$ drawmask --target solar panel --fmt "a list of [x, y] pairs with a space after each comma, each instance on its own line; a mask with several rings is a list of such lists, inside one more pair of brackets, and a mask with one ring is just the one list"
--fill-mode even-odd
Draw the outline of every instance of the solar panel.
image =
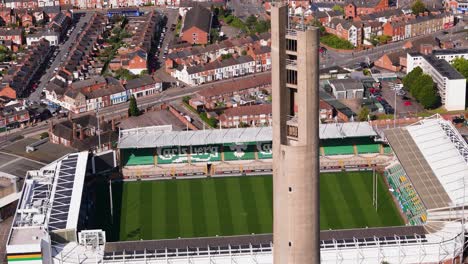
[[57, 183], [55, 192], [55, 196], [51, 211], [49, 223], [49, 227], [52, 231], [66, 228], [68, 216], [70, 208], [71, 196], [72, 196], [75, 176], [77, 161], [77, 155], [71, 155], [61, 161], [59, 172], [57, 179]]

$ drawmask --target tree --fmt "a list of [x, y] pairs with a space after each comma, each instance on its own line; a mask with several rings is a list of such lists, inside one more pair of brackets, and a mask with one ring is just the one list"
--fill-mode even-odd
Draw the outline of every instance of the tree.
[[256, 23], [254, 28], [255, 30], [255, 32], [260, 33], [268, 32], [270, 28], [271, 25], [269, 21], [263, 20], [261, 20]]
[[218, 29], [214, 28], [213, 27], [210, 31], [210, 39], [211, 43], [215, 43], [221, 40], [220, 37], [220, 35]]
[[334, 5], [332, 8], [333, 11], [338, 11], [342, 13], [344, 13], [344, 10], [342, 6], [338, 5]]
[[257, 17], [253, 16], [255, 15], [251, 15], [246, 19], [245, 24], [246, 24], [249, 29], [250, 27], [250, 29], [254, 27], [257, 22]]
[[435, 88], [434, 83], [432, 77], [426, 74], [422, 74], [414, 84], [415, 88], [415, 94], [413, 96], [422, 104], [424, 108], [429, 109], [436, 108], [434, 107], [438, 106], [439, 101], [439, 97]]
[[128, 112], [129, 116], [139, 116], [140, 114], [140, 110], [138, 108], [137, 102], [135, 97], [133, 94], [130, 98], [129, 107]]
[[232, 54], [230, 53], [226, 53], [228, 54], [222, 54], [221, 56], [221, 60], [229, 59], [232, 58]]
[[411, 7], [413, 13], [417, 15], [426, 11], [426, 8], [424, 3], [420, 0], [416, 0]]
[[40, 134], [40, 139], [44, 139], [49, 137], [49, 136], [48, 132], [44, 132]]
[[403, 82], [404, 86], [419, 103], [425, 108], [434, 108], [439, 105], [440, 99], [437, 93], [432, 77], [424, 73], [420, 67], [417, 67], [414, 69], [403, 78]]
[[419, 67], [417, 67], [415, 68], [403, 78], [402, 82], [403, 82], [405, 88], [409, 90], [412, 85], [412, 83], [416, 80], [418, 76], [421, 76], [423, 72], [421, 68]]
[[468, 60], [462, 57], [458, 58], [457, 58], [452, 61], [452, 66], [466, 78], [468, 78]]
[[366, 121], [368, 118], [370, 112], [368, 108], [365, 106], [363, 106], [360, 111], [358, 115], [358, 120], [361, 121]]

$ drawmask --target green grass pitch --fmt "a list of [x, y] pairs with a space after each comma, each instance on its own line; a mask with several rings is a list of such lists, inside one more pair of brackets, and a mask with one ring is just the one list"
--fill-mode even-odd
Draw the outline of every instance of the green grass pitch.
[[[220, 235], [232, 235], [268, 233], [272, 233], [272, 176], [246, 176], [236, 177], [147, 181], [117, 183], [113, 184], [114, 217], [111, 239], [124, 241], [128, 240], [203, 237]], [[404, 224], [394, 203], [380, 175], [379, 178], [379, 209], [377, 213], [372, 204], [372, 172], [347, 172], [345, 173], [322, 173], [320, 180], [320, 190], [321, 194], [320, 215], [321, 229], [340, 229], [365, 227], [396, 226]]]

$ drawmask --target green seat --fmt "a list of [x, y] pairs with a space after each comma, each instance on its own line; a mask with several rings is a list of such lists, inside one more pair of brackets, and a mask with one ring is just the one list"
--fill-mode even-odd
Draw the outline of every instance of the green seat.
[[122, 149], [122, 158], [123, 166], [149, 165], [154, 164], [154, 154], [153, 149]]

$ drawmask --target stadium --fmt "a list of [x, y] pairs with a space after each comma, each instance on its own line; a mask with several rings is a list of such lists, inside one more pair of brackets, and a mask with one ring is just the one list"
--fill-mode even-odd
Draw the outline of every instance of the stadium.
[[[131, 129], [120, 131], [118, 151], [107, 159], [119, 162], [119, 171], [93, 174], [99, 158], [85, 152], [70, 154], [39, 170], [28, 173], [7, 243], [8, 261], [26, 263], [272, 263], [273, 238], [272, 234], [272, 127], [263, 127], [190, 131], [173, 131], [170, 126]], [[381, 130], [365, 122], [320, 125], [320, 195], [321, 263], [462, 263], [465, 240], [464, 214], [466, 191], [465, 180], [468, 176], [468, 146], [449, 121], [433, 116], [406, 127]]]

